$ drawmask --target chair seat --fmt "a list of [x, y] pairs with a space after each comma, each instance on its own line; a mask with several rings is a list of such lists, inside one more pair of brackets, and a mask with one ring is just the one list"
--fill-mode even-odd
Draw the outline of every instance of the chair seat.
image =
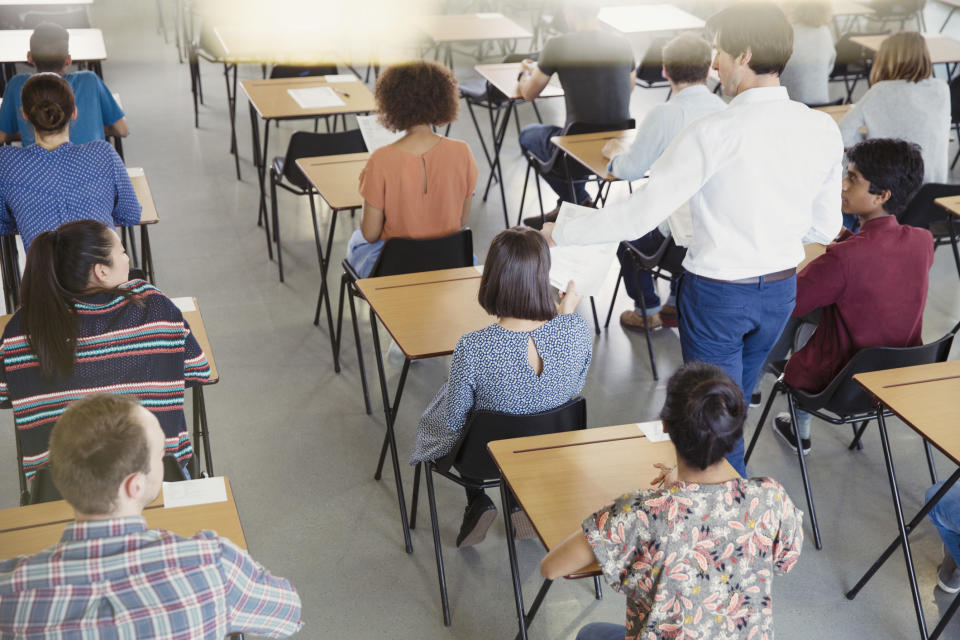
[[468, 81], [459, 84], [459, 90], [461, 97], [476, 102], [481, 102], [488, 99], [487, 81], [483, 79], [476, 79]]

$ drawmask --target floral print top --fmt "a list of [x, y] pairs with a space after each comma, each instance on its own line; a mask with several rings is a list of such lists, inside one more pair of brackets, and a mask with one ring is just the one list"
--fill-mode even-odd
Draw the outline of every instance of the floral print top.
[[627, 597], [626, 639], [659, 640], [773, 640], [771, 585], [773, 574], [782, 575], [792, 569], [799, 557], [803, 540], [802, 513], [793, 504], [783, 487], [771, 478], [752, 478], [711, 485], [677, 482], [662, 488], [642, 490], [624, 495], [583, 521], [582, 527], [608, 583]]

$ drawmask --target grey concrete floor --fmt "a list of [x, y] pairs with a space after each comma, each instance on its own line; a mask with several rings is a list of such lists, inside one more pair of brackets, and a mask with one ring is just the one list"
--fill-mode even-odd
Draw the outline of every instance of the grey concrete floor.
[[[159, 287], [170, 295], [198, 297], [222, 380], [206, 392], [216, 470], [231, 480], [251, 553], [270, 570], [291, 580], [304, 599], [304, 637], [505, 638], [515, 635], [516, 625], [504, 536], [499, 520], [481, 546], [457, 551], [453, 544], [465, 502], [455, 485], [438, 481], [438, 504], [453, 618], [451, 629], [442, 625], [428, 515], [424, 503], [413, 539], [414, 555], [404, 554], [393, 480], [372, 478], [385, 424], [377, 392], [372, 416], [364, 413], [352, 336], [345, 337], [342, 373], [334, 374], [326, 329], [311, 324], [319, 280], [307, 201], [280, 194], [286, 281], [279, 284], [275, 263], [267, 260], [262, 230], [256, 226], [257, 188], [250, 147], [250, 125], [243, 94], [238, 104], [238, 133], [243, 180], [237, 182], [228, 150], [229, 124], [221, 68], [202, 62], [205, 100], [198, 129], [193, 127], [187, 66], [178, 64], [176, 50], [157, 33], [154, 3], [143, 0], [98, 0], [93, 9], [94, 25], [103, 29], [110, 58], [103, 66], [107, 84], [121, 95], [132, 133], [124, 144], [128, 165], [145, 167], [162, 221], [151, 232]], [[843, 596], [895, 534], [892, 505], [876, 428], [869, 429], [863, 452], [847, 452], [848, 431], [818, 423], [809, 463], [825, 547], [817, 552], [810, 539], [794, 572], [775, 582], [775, 616], [778, 638], [915, 638], [916, 628], [902, 557], [896, 554], [854, 602]], [[624, 333], [615, 321], [595, 342], [594, 361], [584, 390], [591, 427], [652, 419], [660, 411], [665, 379], [680, 363], [679, 340], [668, 330], [654, 336], [661, 381], [652, 380], [642, 335]], [[531, 630], [531, 638], [571, 638], [586, 621], [623, 621], [624, 599], [607, 588], [602, 602], [594, 601], [590, 581], [559, 581], [553, 588]], [[400, 458], [408, 457], [417, 419], [446, 376], [448, 359], [440, 358], [412, 365], [397, 424]], [[942, 336], [960, 316], [960, 286], [948, 248], [937, 251], [924, 322], [925, 339]], [[896, 421], [890, 432], [906, 511], [915, 512], [929, 482], [920, 439]], [[750, 468], [753, 475], [771, 475], [783, 483], [799, 507], [806, 509], [796, 458], [768, 430], [761, 438]], [[926, 616], [935, 622], [950, 600], [933, 587], [941, 549], [934, 529], [926, 523], [915, 533], [913, 547]], [[481, 261], [492, 236], [503, 227], [500, 201], [493, 193], [488, 204], [476, 197], [470, 222]], [[524, 169], [511, 126], [503, 150], [510, 219], [516, 219]], [[12, 438], [0, 440], [0, 508], [16, 505], [15, 455]], [[540, 543], [519, 542], [519, 559], [528, 605], [539, 585]], [[346, 240], [358, 222], [344, 216], [338, 225], [329, 282], [335, 286]], [[488, 174], [472, 124], [464, 111], [450, 134], [471, 142], [484, 180]], [[638, 121], [666, 92], [635, 90], [632, 109]], [[271, 132], [271, 155], [281, 155], [295, 124], [287, 123]], [[540, 101], [545, 121], [562, 122], [562, 100]], [[928, 5], [927, 22], [938, 27], [946, 13], [940, 5]], [[458, 77], [472, 78], [472, 61], [458, 56]], [[361, 325], [369, 367], [373, 362], [368, 322]], [[605, 313], [613, 288], [613, 275], [597, 306]], [[260, 78], [258, 67], [240, 67], [240, 78]], [[937, 453], [941, 478], [953, 471], [950, 462]], [[404, 482], [409, 500], [413, 470], [404, 465]], [[530, 106], [522, 106], [522, 124], [534, 121]], [[959, 618], [943, 637], [960, 637]], [[397, 383], [398, 367], [388, 366], [391, 387]], [[628, 307], [622, 291], [613, 314]], [[751, 434], [760, 410], [753, 410], [747, 432]], [[960, 20], [946, 30], [960, 36]], [[619, 185], [613, 197], [627, 196]]]

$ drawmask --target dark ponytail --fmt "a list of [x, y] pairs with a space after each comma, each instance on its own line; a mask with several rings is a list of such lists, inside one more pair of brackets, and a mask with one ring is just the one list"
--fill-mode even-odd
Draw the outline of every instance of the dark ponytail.
[[[55, 376], [66, 377], [71, 374], [74, 364], [79, 325], [73, 300], [101, 290], [91, 290], [89, 282], [95, 265], [100, 264], [112, 265], [113, 240], [110, 228], [92, 219], [64, 223], [57, 230], [44, 232], [35, 237], [29, 248], [21, 288], [21, 314], [23, 330], [28, 338], [31, 349], [38, 359], [41, 370], [48, 380]], [[130, 296], [129, 292], [118, 290], [119, 295]]]
[[690, 464], [702, 470], [716, 463], [732, 450], [735, 443], [742, 437], [746, 408], [741, 390], [728, 375], [716, 366], [700, 362], [694, 362], [682, 366], [667, 382], [667, 397], [660, 416], [680, 457]]
[[58, 132], [68, 125], [74, 112], [75, 106], [73, 91], [67, 82], [56, 73], [46, 72], [33, 75], [24, 84], [21, 94], [22, 105], [28, 119], [37, 132]]

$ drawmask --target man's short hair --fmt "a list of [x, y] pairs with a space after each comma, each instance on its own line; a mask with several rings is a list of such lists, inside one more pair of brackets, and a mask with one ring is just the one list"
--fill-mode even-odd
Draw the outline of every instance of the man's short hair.
[[663, 66], [672, 81], [677, 84], [698, 83], [704, 82], [712, 62], [712, 48], [703, 38], [690, 33], [684, 33], [672, 39], [663, 47], [662, 56]]
[[901, 214], [923, 183], [924, 165], [920, 147], [916, 144], [899, 139], [877, 138], [863, 141], [848, 150], [846, 154], [848, 161], [854, 164], [857, 171], [870, 183], [869, 192], [878, 196], [885, 190], [890, 191], [890, 196], [883, 206], [884, 211], [894, 215]]
[[582, 18], [593, 18], [597, 16], [600, 10], [601, 6], [600, 0], [565, 0], [564, 5], [567, 9], [572, 11], [578, 16]]
[[52, 71], [59, 72], [64, 66], [69, 50], [69, 35], [67, 30], [61, 26], [53, 23], [46, 22], [38, 25], [33, 32], [30, 39], [30, 53], [36, 67], [37, 71]]
[[52, 432], [50, 443], [50, 463], [54, 484], [66, 501], [82, 514], [105, 514], [114, 510], [117, 493], [124, 478], [137, 471], [145, 474], [150, 471], [150, 454], [147, 433], [137, 414], [138, 400], [127, 395], [101, 394], [86, 397], [71, 404], [58, 420]]
[[783, 11], [777, 5], [767, 2], [744, 2], [732, 6], [717, 13], [708, 20], [708, 28], [715, 36], [715, 41], [718, 48], [735, 58], [750, 50], [751, 58], [748, 66], [758, 75], [775, 74], [780, 76], [793, 51], [793, 30]]

